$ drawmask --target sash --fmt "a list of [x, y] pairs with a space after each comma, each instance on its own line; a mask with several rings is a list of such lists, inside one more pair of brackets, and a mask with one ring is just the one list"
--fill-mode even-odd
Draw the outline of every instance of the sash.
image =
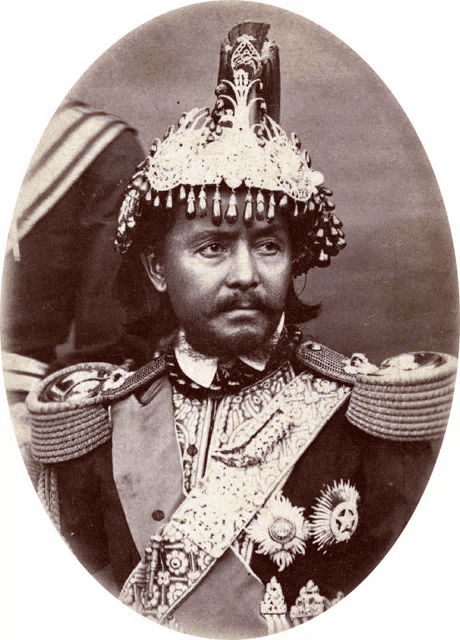
[[[271, 495], [285, 483], [294, 466], [330, 418], [347, 399], [351, 391], [349, 386], [320, 378], [310, 373], [302, 373], [285, 386], [255, 417], [245, 421], [233, 430], [224, 448], [214, 451], [208, 462], [207, 473], [174, 511], [164, 527], [150, 527], [154, 532], [140, 562], [127, 580], [120, 595], [122, 601], [144, 615], [170, 627], [173, 614], [181, 630], [189, 633], [195, 621], [193, 602], [207, 602], [200, 594], [208, 593], [210, 598], [233, 588], [234, 580], [228, 578], [239, 565], [240, 577], [248, 576], [248, 569], [230, 550], [232, 544], [259, 511]], [[209, 637], [246, 637], [266, 634], [267, 628], [260, 625], [261, 617], [259, 612], [263, 591], [260, 581], [252, 574], [250, 606], [254, 618], [240, 635], [219, 619], [209, 631]], [[157, 438], [171, 440], [172, 425], [162, 421], [162, 429], [157, 422]], [[220, 590], [208, 587], [220, 583]], [[239, 590], [237, 600], [247, 601], [241, 595]], [[227, 611], [233, 607], [224, 599]], [[218, 633], [218, 628], [227, 632], [226, 636]], [[114, 419], [114, 436], [118, 427]], [[200, 630], [195, 632], [203, 636], [199, 621]], [[208, 599], [207, 610], [212, 609]]]
[[156, 533], [170, 518], [185, 497], [182, 488], [182, 466], [174, 426], [174, 415], [171, 384], [166, 376], [162, 376], [153, 383], [148, 391], [149, 402], [143, 405], [134, 394], [111, 407], [111, 420], [113, 425], [112, 444], [113, 469], [114, 479], [131, 534], [141, 557], [149, 544], [151, 535]]

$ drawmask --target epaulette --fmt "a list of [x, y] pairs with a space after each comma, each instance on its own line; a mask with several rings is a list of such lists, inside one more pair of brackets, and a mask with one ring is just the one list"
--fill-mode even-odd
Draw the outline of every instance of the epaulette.
[[375, 367], [375, 371], [358, 372], [347, 412], [348, 419], [356, 426], [370, 434], [394, 441], [419, 441], [430, 440], [442, 437], [447, 425], [453, 397], [457, 365], [457, 359], [451, 355], [431, 352], [413, 352], [390, 358], [384, 361], [379, 368]]
[[317, 342], [309, 340], [300, 345], [296, 350], [296, 356], [299, 362], [309, 368], [325, 376], [350, 384], [354, 384], [356, 379], [356, 369], [352, 366], [353, 358], [360, 356], [367, 362], [367, 359], [361, 354], [355, 354], [349, 358]]
[[310, 340], [297, 347], [296, 356], [302, 364], [323, 375], [353, 385], [347, 415], [350, 422], [368, 433], [386, 439], [397, 441], [420, 441], [436, 439], [442, 437], [446, 429], [453, 398], [458, 360], [452, 355], [433, 352], [411, 352], [386, 359], [379, 367], [372, 365], [362, 353], [356, 353], [348, 358], [319, 343]]
[[44, 379], [28, 394], [27, 407], [31, 417], [32, 433], [31, 446], [34, 457], [42, 463], [49, 464], [67, 461], [86, 454], [111, 439], [111, 426], [108, 409], [110, 404], [127, 396], [150, 383], [165, 371], [164, 357], [160, 356], [133, 373], [111, 364], [103, 363], [83, 363], [71, 366], [53, 373]]

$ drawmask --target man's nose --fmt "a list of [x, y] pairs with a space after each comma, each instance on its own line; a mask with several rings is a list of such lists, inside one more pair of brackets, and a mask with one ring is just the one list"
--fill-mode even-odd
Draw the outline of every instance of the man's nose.
[[249, 247], [246, 243], [239, 243], [235, 249], [232, 256], [227, 282], [230, 287], [235, 288], [248, 289], [257, 286], [259, 280], [256, 260]]

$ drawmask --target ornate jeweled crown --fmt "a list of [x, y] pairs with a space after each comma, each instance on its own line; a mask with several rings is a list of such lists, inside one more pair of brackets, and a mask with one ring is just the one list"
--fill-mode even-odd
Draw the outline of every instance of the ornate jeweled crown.
[[[284, 210], [295, 224], [296, 241], [294, 245], [293, 275], [298, 275], [313, 266], [328, 266], [331, 257], [346, 245], [340, 220], [333, 214], [334, 205], [329, 198], [332, 192], [324, 187], [322, 173], [311, 168], [311, 159], [307, 151], [303, 151], [295, 133], [289, 138], [278, 123], [280, 85], [278, 47], [266, 37], [270, 25], [248, 22], [233, 28], [221, 50], [217, 98], [214, 109], [194, 109], [181, 117], [176, 127], [170, 127], [163, 140], [155, 139], [148, 156], [140, 166], [128, 185], [119, 218], [116, 246], [124, 254], [131, 245], [139, 221], [147, 209], [174, 209], [182, 203], [189, 218], [210, 214], [213, 223], [235, 222], [241, 212], [247, 225], [255, 218], [273, 221], [277, 209]], [[239, 212], [235, 190], [245, 189], [244, 211]], [[230, 191], [224, 213], [222, 203], [222, 190]]]

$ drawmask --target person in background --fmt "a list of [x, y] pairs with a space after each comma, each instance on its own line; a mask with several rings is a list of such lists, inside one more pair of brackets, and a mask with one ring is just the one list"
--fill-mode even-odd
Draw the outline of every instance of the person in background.
[[122, 358], [115, 344], [123, 332], [124, 312], [113, 296], [114, 275], [120, 263], [120, 257], [113, 249], [113, 235], [125, 186], [144, 154], [133, 127], [116, 117], [76, 100], [67, 99], [55, 113], [39, 143], [22, 184], [12, 222], [4, 265], [2, 289], [2, 347], [6, 386], [14, 423], [22, 451], [26, 451], [29, 433], [23, 402], [30, 388], [45, 372], [63, 367], [68, 363], [98, 358], [115, 362]]

